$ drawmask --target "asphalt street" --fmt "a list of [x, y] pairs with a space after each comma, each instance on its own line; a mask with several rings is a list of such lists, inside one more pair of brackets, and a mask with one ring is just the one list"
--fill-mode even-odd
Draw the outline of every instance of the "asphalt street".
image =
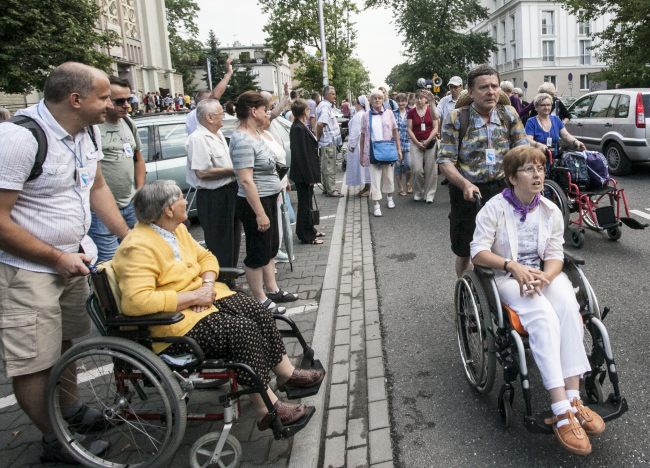
[[[523, 425], [524, 408], [520, 388], [516, 388], [514, 407], [515, 419], [511, 429], [504, 430], [497, 408], [497, 393], [502, 381], [498, 367], [494, 389], [489, 395], [480, 396], [471, 389], [465, 379], [459, 354], [453, 317], [453, 293], [455, 278], [452, 254], [449, 247], [448, 218], [449, 204], [447, 186], [439, 186], [434, 205], [430, 205], [397, 196], [395, 210], [382, 207], [384, 217], [371, 218], [371, 222], [392, 419], [392, 430], [398, 465], [411, 467], [492, 466], [648, 466], [650, 462], [650, 379], [648, 364], [650, 360], [650, 342], [648, 272], [650, 268], [650, 229], [635, 232], [624, 226], [622, 238], [617, 242], [611, 242], [602, 234], [587, 231], [584, 249], [577, 251], [567, 246], [587, 261], [584, 270], [594, 289], [602, 307], [610, 307], [612, 311], [604, 322], [609, 331], [620, 375], [622, 391], [631, 408], [623, 417], [608, 424], [606, 431], [600, 436], [592, 438], [593, 452], [588, 458], [575, 457], [561, 449], [551, 436], [528, 433]], [[618, 178], [625, 190], [631, 207], [650, 217], [650, 166], [636, 167], [634, 175]], [[547, 409], [549, 402], [536, 369], [532, 375], [533, 407], [539, 412]], [[638, 215], [633, 216], [641, 221], [650, 222]]]

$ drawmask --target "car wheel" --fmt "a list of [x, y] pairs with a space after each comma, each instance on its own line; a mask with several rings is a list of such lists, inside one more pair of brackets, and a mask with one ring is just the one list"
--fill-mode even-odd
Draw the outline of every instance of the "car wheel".
[[614, 175], [627, 175], [631, 170], [631, 163], [621, 147], [618, 143], [612, 142], [607, 145], [605, 149], [605, 155], [608, 162], [610, 172]]

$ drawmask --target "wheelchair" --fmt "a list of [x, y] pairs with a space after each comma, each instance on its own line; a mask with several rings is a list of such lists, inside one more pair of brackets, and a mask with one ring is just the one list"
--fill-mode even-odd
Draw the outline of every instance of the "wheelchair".
[[559, 207], [564, 219], [565, 229], [569, 229], [569, 240], [572, 246], [579, 249], [583, 247], [585, 239], [585, 228], [597, 232], [605, 232], [609, 240], [616, 241], [623, 235], [621, 229], [623, 225], [635, 230], [642, 230], [648, 227], [648, 223], [642, 223], [631, 217], [627, 199], [624, 189], [620, 187], [615, 179], [609, 177], [604, 187], [595, 189], [579, 184], [571, 178], [571, 173], [567, 168], [560, 165], [561, 155], [554, 159], [552, 151], [547, 151], [547, 170], [544, 185], [544, 195], [551, 200]]
[[[218, 466], [231, 468], [238, 466], [242, 453], [242, 446], [230, 432], [241, 411], [239, 397], [248, 394], [259, 394], [269, 412], [273, 434], [276, 440], [289, 438], [305, 427], [312, 415], [313, 411], [291, 425], [283, 426], [266, 392], [266, 386], [248, 365], [224, 359], [207, 359], [197, 342], [189, 337], [152, 337], [147, 329], [153, 325], [167, 325], [179, 322], [184, 317], [182, 313], [160, 313], [142, 316], [125, 316], [120, 313], [120, 295], [113, 269], [108, 262], [91, 269], [90, 281], [93, 291], [85, 306], [101, 336], [84, 340], [66, 351], [52, 369], [46, 388], [47, 411], [57, 438], [82, 465], [97, 467], [148, 467], [167, 466], [183, 440], [187, 421], [224, 421], [221, 431], [207, 433], [194, 442], [190, 452], [190, 467]], [[78, 398], [85, 404], [99, 411], [104, 417], [92, 428], [82, 428], [64, 420], [59, 399], [69, 391], [67, 383], [75, 380], [78, 388]], [[322, 365], [290, 317], [275, 315], [275, 319], [285, 323], [280, 330], [281, 336], [297, 339], [302, 347], [303, 357], [298, 367], [308, 369], [322, 369]], [[215, 401], [223, 410], [216, 413], [187, 413], [187, 405], [195, 391], [210, 390], [216, 393]], [[188, 344], [193, 352], [183, 356], [155, 355], [151, 348], [155, 342]], [[307, 388], [284, 387], [288, 399], [295, 399], [315, 395], [320, 389], [320, 384]], [[238, 388], [236, 370], [250, 375], [255, 385], [249, 388]], [[243, 275], [243, 270], [222, 268], [218, 280], [223, 281]], [[93, 452], [92, 443], [98, 439], [109, 442], [109, 448], [99, 455]]]
[[[552, 434], [552, 427], [544, 423], [544, 418], [551, 416], [550, 411], [538, 414], [533, 413], [527, 357], [528, 339], [515, 311], [500, 301], [493, 269], [475, 266], [473, 271], [466, 271], [457, 281], [455, 287], [455, 322], [459, 349], [466, 378], [473, 389], [480, 394], [488, 395], [494, 387], [497, 363], [502, 367], [504, 380], [498, 394], [498, 410], [505, 428], [511, 427], [513, 419], [513, 403], [515, 391], [515, 382], [519, 379], [525, 407], [524, 424], [529, 432]], [[606, 421], [616, 419], [627, 411], [628, 405], [619, 388], [619, 379], [608, 333], [602, 321], [609, 312], [608, 308], [601, 309], [595, 294], [580, 266], [585, 261], [565, 253], [563, 271], [569, 278], [574, 288], [585, 327], [584, 343], [591, 369], [583, 378], [585, 402]], [[613, 392], [605, 399], [603, 387], [608, 376]]]

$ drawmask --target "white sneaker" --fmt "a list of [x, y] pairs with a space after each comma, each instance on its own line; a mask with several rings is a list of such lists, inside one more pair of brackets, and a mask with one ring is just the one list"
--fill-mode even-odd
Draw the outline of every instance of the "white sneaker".
[[387, 207], [390, 209], [395, 208], [395, 203], [391, 196], [388, 198], [387, 199]]
[[377, 204], [377, 206], [375, 206], [374, 211], [373, 213], [375, 217], [381, 217], [382, 215], [382, 213], [380, 208]]
[[413, 198], [415, 202], [416, 201], [421, 201], [423, 199], [421, 195], [415, 194]]
[[426, 201], [426, 203], [431, 204], [435, 201], [434, 200], [433, 198], [427, 198]]

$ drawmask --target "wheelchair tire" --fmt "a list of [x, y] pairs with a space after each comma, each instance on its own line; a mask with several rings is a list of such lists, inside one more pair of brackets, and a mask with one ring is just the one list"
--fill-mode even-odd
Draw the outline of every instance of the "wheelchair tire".
[[242, 448], [238, 440], [231, 434], [228, 435], [218, 459], [211, 460], [212, 454], [222, 433], [218, 431], [206, 434], [199, 438], [192, 446], [190, 453], [190, 464], [191, 468], [205, 468], [213, 466], [218, 466], [222, 468], [234, 468], [238, 466], [240, 462], [242, 454]]
[[603, 388], [601, 383], [597, 377], [598, 376], [590, 375], [585, 378], [584, 382], [586, 402], [590, 404], [601, 404], [605, 401]]
[[473, 271], [468, 271], [456, 282], [455, 295], [455, 303], [457, 338], [461, 357], [466, 377], [471, 386], [480, 394], [486, 394], [490, 392], [494, 384], [496, 369], [496, 360], [494, 338], [489, 329], [490, 325], [490, 307], [480, 279]]
[[616, 241], [620, 239], [622, 235], [622, 231], [620, 227], [619, 226], [616, 226], [606, 229], [607, 233], [608, 239], [612, 241]]
[[570, 213], [569, 201], [567, 195], [557, 182], [548, 179], [544, 181], [544, 188], [543, 195], [557, 206], [560, 210], [562, 214], [565, 229], [567, 229], [569, 225]]
[[[155, 354], [145, 347], [127, 339], [115, 337], [96, 337], [81, 342], [64, 353], [52, 369], [46, 388], [47, 411], [58, 439], [82, 465], [96, 467], [144, 467], [165, 466], [170, 458], [174, 455], [183, 439], [186, 422], [186, 408], [183, 392], [171, 371]], [[103, 415], [102, 428], [93, 427], [94, 432], [74, 426], [64, 419], [59, 401], [66, 381], [70, 379], [70, 369], [75, 369], [79, 400], [84, 404]], [[90, 452], [90, 443], [97, 439], [106, 440], [111, 446], [99, 456]]]
[[570, 234], [570, 238], [572, 246], [578, 249], [582, 248], [584, 244], [585, 240], [585, 236], [584, 233], [578, 230], [572, 230]]
[[499, 412], [503, 424], [505, 429], [507, 429], [511, 427], [513, 419], [513, 410], [512, 405], [514, 397], [514, 394], [512, 390], [503, 390], [499, 392], [498, 407]]

